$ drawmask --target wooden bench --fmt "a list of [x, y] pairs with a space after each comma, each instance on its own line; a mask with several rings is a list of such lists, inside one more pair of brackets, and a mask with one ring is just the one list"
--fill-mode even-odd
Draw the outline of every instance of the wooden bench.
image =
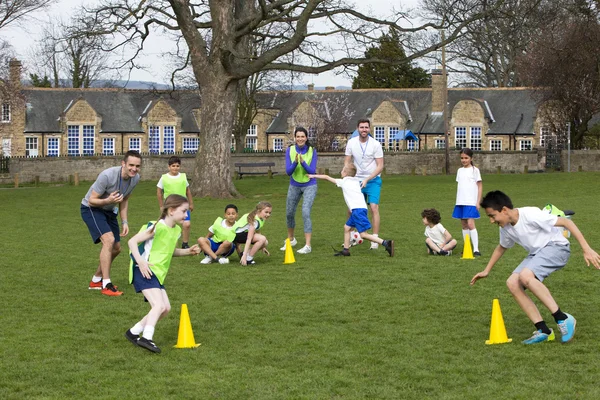
[[[255, 163], [235, 163], [234, 165], [237, 170], [235, 173], [235, 179], [242, 179], [243, 175], [264, 175], [264, 174], [268, 175], [269, 179], [272, 179], [272, 175], [278, 172], [273, 172], [271, 168], [275, 166], [275, 162], [257, 162]], [[268, 166], [268, 170], [264, 171], [243, 171], [242, 168], [253, 168], [251, 169], [260, 168], [264, 168]]]

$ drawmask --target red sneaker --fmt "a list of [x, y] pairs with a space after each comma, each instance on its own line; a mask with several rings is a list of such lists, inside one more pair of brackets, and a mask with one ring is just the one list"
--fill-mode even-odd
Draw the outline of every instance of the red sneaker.
[[96, 282], [90, 281], [89, 285], [89, 289], [92, 290], [102, 290], [102, 281]]
[[101, 292], [103, 295], [112, 296], [120, 296], [124, 293], [122, 292], [117, 290], [117, 289], [112, 283], [108, 283], [105, 288], [103, 288]]

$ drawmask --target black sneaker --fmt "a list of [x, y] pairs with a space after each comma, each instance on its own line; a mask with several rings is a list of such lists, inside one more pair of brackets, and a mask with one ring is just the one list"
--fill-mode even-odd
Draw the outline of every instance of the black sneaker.
[[442, 256], [446, 256], [448, 255], [448, 251], [442, 250], [440, 249], [438, 252], [439, 255]]
[[132, 344], [137, 345], [137, 343], [139, 336], [134, 334], [129, 330], [125, 332], [125, 336]]
[[183, 242], [181, 248], [184, 249], [188, 249], [190, 247], [187, 242]]
[[255, 260], [253, 259], [251, 260], [247, 260], [247, 266], [251, 265], [255, 265], [257, 264]]
[[142, 336], [141, 338], [140, 336], [136, 342], [137, 345], [155, 353], [159, 353], [161, 352], [160, 348], [157, 347], [152, 340], [147, 339]]
[[351, 255], [348, 249], [344, 249], [335, 253], [334, 252], [334, 256], [351, 256]]
[[386, 240], [384, 244], [385, 249], [392, 258], [394, 255], [394, 241], [392, 240]]
[[479, 251], [475, 251], [474, 253], [473, 251], [473, 256], [479, 257], [480, 255], [481, 257], [481, 253]]

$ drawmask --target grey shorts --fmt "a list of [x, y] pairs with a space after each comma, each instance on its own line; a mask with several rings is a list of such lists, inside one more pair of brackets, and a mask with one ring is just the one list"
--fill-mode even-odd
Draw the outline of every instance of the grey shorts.
[[513, 272], [513, 274], [518, 274], [525, 268], [526, 268], [533, 272], [537, 279], [541, 282], [553, 272], [557, 271], [563, 268], [569, 260], [570, 254], [570, 244], [559, 244], [554, 242], [550, 242], [543, 248], [535, 254], [529, 254]]

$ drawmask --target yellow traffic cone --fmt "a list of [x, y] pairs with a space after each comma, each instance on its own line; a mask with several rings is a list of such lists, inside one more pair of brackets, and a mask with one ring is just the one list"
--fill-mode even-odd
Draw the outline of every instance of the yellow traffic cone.
[[290, 264], [295, 263], [295, 259], [292, 247], [291, 248], [291, 243], [289, 238], [287, 238], [285, 242], [285, 247], [284, 264]]
[[489, 340], [486, 340], [485, 344], [497, 344], [508, 343], [513, 340], [507, 337], [506, 329], [504, 323], [500, 306], [498, 299], [494, 299], [493, 302], [491, 322]]
[[187, 304], [182, 304], [181, 309], [180, 321], [177, 344], [173, 347], [178, 348], [195, 348], [201, 345], [200, 344], [196, 344], [193, 333], [188, 310]]
[[461, 258], [464, 259], [474, 259], [474, 257], [471, 244], [470, 236], [471, 235], [467, 234], [465, 236], [463, 254]]

